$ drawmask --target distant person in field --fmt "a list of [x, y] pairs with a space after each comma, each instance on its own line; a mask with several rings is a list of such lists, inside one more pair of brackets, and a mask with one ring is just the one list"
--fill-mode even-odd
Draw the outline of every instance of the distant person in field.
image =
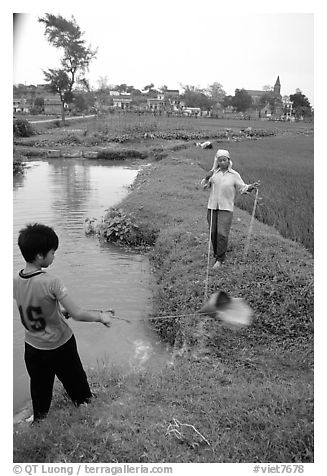
[[79, 356], [74, 335], [65, 318], [69, 316], [79, 321], [99, 322], [109, 327], [114, 311], [89, 311], [81, 308], [73, 301], [61, 279], [46, 272], [44, 268], [48, 268], [52, 263], [59, 244], [58, 236], [52, 228], [38, 223], [28, 225], [19, 232], [18, 245], [26, 263], [24, 269], [20, 271], [14, 279], [14, 288], [13, 295], [18, 307], [22, 323], [25, 328], [25, 363], [30, 379], [30, 389], [33, 407], [34, 423], [47, 416], [51, 404], [55, 375], [61, 381], [70, 398], [76, 406], [89, 402], [92, 396], [86, 375]]
[[260, 183], [259, 181], [248, 185], [244, 183], [239, 173], [232, 169], [232, 163], [228, 150], [219, 149], [216, 154], [214, 160], [213, 167], [201, 182], [204, 189], [210, 189], [210, 194], [208, 203], [207, 218], [208, 223], [211, 230], [211, 239], [215, 262], [213, 268], [218, 269], [224, 262], [228, 243], [228, 239], [232, 221], [234, 208], [234, 201], [237, 192], [242, 193], [250, 192], [258, 187]]

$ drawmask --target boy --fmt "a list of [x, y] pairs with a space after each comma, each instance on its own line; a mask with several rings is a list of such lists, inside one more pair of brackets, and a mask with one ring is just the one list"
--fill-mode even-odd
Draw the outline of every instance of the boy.
[[84, 369], [78, 354], [75, 338], [71, 329], [63, 316], [68, 314], [78, 321], [99, 322], [109, 327], [113, 310], [107, 312], [101, 311], [89, 311], [81, 308], [69, 297], [67, 289], [59, 278], [44, 271], [53, 262], [55, 253], [59, 245], [58, 237], [53, 229], [41, 224], [36, 223], [28, 225], [19, 232], [18, 245], [26, 263], [25, 267], [14, 279], [14, 290], [13, 295], [18, 307], [22, 323], [25, 328], [25, 363], [30, 379], [30, 389], [33, 407], [34, 422], [47, 417], [51, 402], [55, 375], [60, 380], [71, 399], [76, 406], [89, 402], [92, 396]]

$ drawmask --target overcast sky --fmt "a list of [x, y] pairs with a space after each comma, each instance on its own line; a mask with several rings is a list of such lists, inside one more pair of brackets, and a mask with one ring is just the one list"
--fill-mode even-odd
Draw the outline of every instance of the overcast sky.
[[142, 89], [151, 82], [158, 88], [164, 84], [171, 89], [182, 89], [180, 85], [192, 85], [205, 88], [214, 82], [219, 82], [227, 94], [234, 94], [236, 88], [261, 89], [266, 85], [273, 86], [279, 74], [282, 95], [293, 94], [298, 87], [314, 106], [314, 13], [300, 13], [301, 9], [288, 13], [271, 11], [267, 13], [257, 8], [250, 10], [231, 8], [222, 10], [218, 1], [198, 0], [192, 3], [181, 0], [160, 2], [144, 0], [122, 2], [107, 2], [104, 10], [83, 7], [73, 8], [70, 1], [70, 10], [59, 8], [55, 10], [43, 7], [34, 13], [20, 14], [14, 26], [13, 83], [39, 84], [44, 82], [42, 70], [59, 66], [59, 51], [49, 44], [44, 35], [44, 25], [38, 22], [38, 17], [46, 13], [60, 14], [68, 19], [73, 15], [84, 34], [85, 41], [98, 51], [97, 58], [92, 61], [87, 77], [93, 87], [98, 87], [99, 77], [106, 77], [109, 84], [117, 85], [123, 83]]

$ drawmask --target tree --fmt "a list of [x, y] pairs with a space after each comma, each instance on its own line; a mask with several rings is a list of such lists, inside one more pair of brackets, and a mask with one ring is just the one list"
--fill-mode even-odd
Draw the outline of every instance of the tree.
[[126, 92], [130, 94], [141, 94], [141, 91], [137, 89], [132, 85], [128, 85], [130, 86], [127, 86]]
[[26, 93], [26, 86], [24, 84], [20, 83], [18, 85], [14, 85], [13, 88], [13, 95], [16, 96], [20, 96]]
[[124, 83], [123, 84], [117, 85], [115, 89], [117, 90], [115, 91], [117, 91], [122, 94], [122, 93], [126, 93], [127, 91], [128, 85]]
[[74, 91], [74, 95], [73, 104], [74, 110], [79, 113], [84, 113], [89, 111], [93, 111], [94, 113], [95, 103], [95, 97], [93, 92], [91, 91], [87, 92], [83, 91]]
[[251, 107], [253, 103], [252, 98], [247, 92], [245, 89], [237, 89], [236, 88], [234, 97], [233, 97], [231, 102], [233, 107], [239, 112], [244, 112]]
[[273, 90], [269, 90], [264, 94], [260, 97], [259, 102], [258, 104], [261, 109], [265, 107], [268, 103], [273, 113], [275, 112], [277, 108], [280, 104], [280, 98], [276, 96], [276, 95]]
[[147, 85], [142, 89], [145, 91], [149, 91], [153, 89], [154, 88], [154, 84], [152, 83], [151, 83]]
[[232, 106], [233, 98], [233, 96], [231, 95], [226, 95], [223, 100], [222, 105], [225, 109], [226, 108], [230, 106]]
[[40, 113], [44, 110], [44, 97], [38, 96], [40, 97], [36, 97], [34, 102], [34, 106], [37, 112]]
[[210, 110], [213, 104], [212, 99], [205, 94], [203, 89], [197, 87], [192, 85], [181, 85], [184, 91], [182, 95], [186, 107], [198, 107], [204, 110]]
[[145, 91], [147, 91], [148, 96], [151, 98], [151, 97], [155, 98], [157, 96], [158, 92], [155, 88], [154, 90], [154, 85], [155, 84], [151, 83], [147, 85], [142, 89]]
[[78, 85], [79, 83], [79, 89], [83, 90], [81, 91], [91, 92], [91, 88], [88, 80], [84, 77], [83, 78], [79, 78]]
[[100, 110], [106, 106], [110, 105], [112, 103], [112, 99], [110, 96], [110, 90], [115, 88], [109, 84], [107, 76], [103, 77], [102, 76], [97, 80], [98, 86], [98, 88], [96, 92], [96, 101], [97, 105]]
[[87, 108], [87, 104], [85, 98], [85, 97], [82, 93], [78, 93], [74, 95], [74, 105], [76, 112], [80, 112], [78, 113], [84, 112]]
[[56, 92], [59, 94], [62, 105], [62, 112], [63, 116], [62, 119], [64, 123], [64, 106], [65, 102], [68, 102], [71, 98], [70, 84], [70, 80], [67, 74], [64, 70], [58, 69], [50, 69], [47, 71], [43, 71], [45, 80], [48, 84], [51, 92]]
[[206, 90], [207, 95], [209, 96], [214, 104], [218, 104], [216, 103], [222, 104], [226, 95], [226, 93], [223, 89], [222, 85], [217, 82], [212, 83], [214, 84], [209, 85], [207, 89]]
[[133, 89], [128, 92], [131, 92], [132, 95], [135, 95], [140, 96], [142, 94], [141, 90], [132, 86], [130, 87], [133, 88]]
[[98, 86], [98, 90], [108, 90], [109, 92], [110, 86], [110, 85], [108, 81], [108, 77], [106, 76], [100, 76], [98, 80], [97, 79]]
[[38, 22], [45, 24], [45, 35], [51, 45], [62, 50], [63, 54], [61, 61], [61, 68], [54, 69], [50, 69], [43, 71], [46, 81], [49, 85], [52, 92], [58, 92], [62, 106], [62, 121], [65, 122], [65, 102], [72, 101], [73, 95], [72, 90], [77, 79], [77, 75], [80, 74], [79, 80], [82, 81], [92, 59], [96, 56], [97, 50], [92, 50], [90, 46], [87, 47], [83, 38], [84, 34], [78, 26], [74, 17], [72, 15], [71, 20], [67, 20], [60, 15], [56, 16], [52, 14], [45, 14], [45, 16], [38, 18]]
[[297, 89], [295, 94], [290, 95], [290, 100], [292, 103], [292, 108], [296, 118], [305, 117], [311, 117], [312, 115], [312, 108], [310, 103], [307, 97], [303, 94], [302, 94], [301, 90]]

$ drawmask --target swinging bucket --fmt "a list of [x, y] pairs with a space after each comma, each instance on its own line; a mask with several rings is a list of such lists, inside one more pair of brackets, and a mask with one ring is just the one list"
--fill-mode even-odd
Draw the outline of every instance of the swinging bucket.
[[206, 303], [202, 307], [199, 312], [215, 319], [219, 319], [224, 324], [234, 327], [248, 327], [252, 322], [253, 309], [241, 298], [232, 298], [228, 296], [228, 294], [223, 291], [218, 291], [212, 295]]

